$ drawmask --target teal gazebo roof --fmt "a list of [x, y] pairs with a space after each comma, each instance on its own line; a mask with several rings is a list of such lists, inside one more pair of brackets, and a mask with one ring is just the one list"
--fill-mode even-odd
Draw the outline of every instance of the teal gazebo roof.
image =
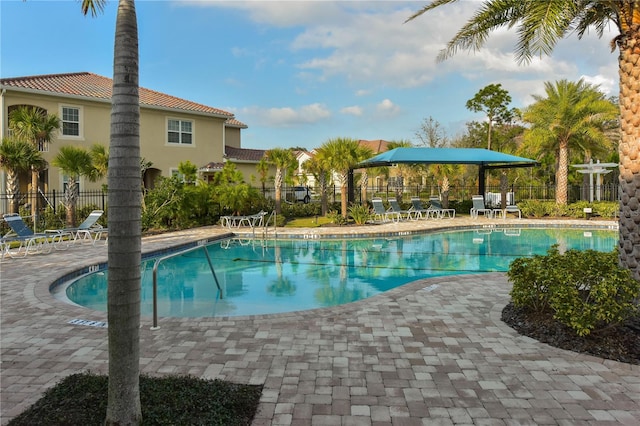
[[538, 163], [534, 160], [490, 150], [477, 148], [438, 148], [416, 147], [402, 147], [381, 153], [358, 164], [353, 168], [362, 168], [386, 166], [398, 164], [469, 164], [483, 166], [487, 168], [531, 167]]
[[479, 166], [478, 187], [479, 194], [485, 194], [485, 171], [489, 169], [523, 167], [532, 167], [538, 165], [537, 161], [529, 159], [486, 149], [474, 148], [439, 148], [417, 147], [400, 147], [382, 153], [363, 161], [355, 166], [354, 169], [374, 167], [392, 166], [399, 164], [463, 164]]

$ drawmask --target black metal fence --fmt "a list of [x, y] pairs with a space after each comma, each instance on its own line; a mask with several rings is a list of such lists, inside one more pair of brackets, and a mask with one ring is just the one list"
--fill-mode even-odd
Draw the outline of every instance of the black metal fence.
[[[83, 208], [88, 206], [92, 206], [99, 209], [106, 210], [107, 202], [107, 193], [101, 190], [80, 191], [77, 206], [79, 208]], [[60, 207], [64, 205], [64, 192], [53, 190], [49, 192], [39, 192], [38, 197], [39, 206], [42, 208], [50, 207], [57, 211]], [[30, 208], [33, 202], [33, 195], [21, 193], [16, 199], [16, 204], [21, 208]], [[8, 194], [4, 193], [0, 193], [0, 213], [10, 213], [11, 200]]]
[[[435, 185], [405, 185], [401, 187], [389, 185], [379, 186], [371, 186], [366, 189], [366, 199], [369, 200], [373, 197], [391, 198], [400, 193], [404, 199], [409, 200], [413, 195], [425, 198], [439, 194], [439, 187]], [[619, 197], [618, 185], [607, 184], [592, 187], [575, 185], [568, 188], [568, 199], [570, 203], [582, 200], [618, 201]], [[511, 185], [508, 191], [514, 194], [514, 202], [525, 200], [555, 200], [556, 189], [554, 185]], [[107, 193], [101, 190], [81, 191], [76, 205], [80, 209], [89, 206], [104, 210], [107, 208]], [[54, 190], [49, 192], [39, 194], [39, 204], [41, 208], [50, 207], [57, 210], [64, 204], [64, 192]], [[452, 185], [449, 190], [449, 200], [471, 200], [472, 195], [477, 194], [477, 186], [460, 186]], [[0, 193], [0, 214], [10, 213], [10, 197], [5, 193]], [[330, 186], [329, 191], [329, 202], [339, 202], [341, 198], [340, 187]], [[22, 194], [16, 199], [17, 205], [22, 208], [29, 207], [32, 202], [30, 194]], [[275, 198], [275, 192], [272, 186], [260, 191], [266, 198]], [[355, 200], [359, 202], [365, 199], [360, 188], [356, 187], [354, 191]], [[500, 193], [500, 186], [486, 186], [486, 193]], [[282, 193], [285, 200], [290, 200], [291, 188], [285, 188]], [[311, 188], [312, 199], [319, 199], [319, 188]]]

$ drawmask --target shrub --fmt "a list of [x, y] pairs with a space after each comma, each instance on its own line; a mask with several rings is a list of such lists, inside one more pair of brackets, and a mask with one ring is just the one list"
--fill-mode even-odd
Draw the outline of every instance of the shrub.
[[362, 225], [368, 222], [371, 217], [371, 213], [367, 205], [360, 204], [355, 204], [349, 207], [349, 215], [354, 221], [357, 225]]
[[343, 217], [340, 211], [336, 210], [330, 210], [327, 214], [327, 218], [334, 224], [343, 225], [347, 223], [347, 218]]
[[558, 247], [554, 245], [545, 256], [538, 256], [517, 259], [511, 264], [507, 275], [514, 285], [511, 294], [514, 305], [526, 307], [539, 312], [551, 309], [555, 318], [572, 329], [580, 336], [623, 322], [637, 312], [636, 300], [640, 293], [640, 283], [634, 280], [629, 271], [618, 266], [617, 251], [606, 253], [589, 250], [584, 251], [570, 250], [563, 254], [558, 251]]

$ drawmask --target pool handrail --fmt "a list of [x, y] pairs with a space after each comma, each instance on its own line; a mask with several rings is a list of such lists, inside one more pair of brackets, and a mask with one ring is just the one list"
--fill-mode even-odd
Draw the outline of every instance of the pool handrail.
[[153, 272], [153, 324], [150, 330], [156, 330], [160, 328], [158, 325], [157, 298], [157, 271], [159, 264], [165, 260], [200, 249], [204, 249], [206, 257], [221, 299], [223, 298], [223, 293], [218, 280], [209, 254], [207, 248], [207, 241], [205, 240], [198, 241], [196, 246], [192, 247], [157, 258], [154, 263]]

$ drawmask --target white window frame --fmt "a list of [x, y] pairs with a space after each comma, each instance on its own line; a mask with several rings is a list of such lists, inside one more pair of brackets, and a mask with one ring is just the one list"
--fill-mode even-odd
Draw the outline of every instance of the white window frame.
[[[60, 124], [60, 129], [59, 131], [61, 140], [62, 139], [84, 140], [83, 131], [83, 108], [77, 105], [61, 104], [59, 108]], [[69, 109], [74, 109], [78, 111], [78, 135], [65, 135], [63, 130], [64, 126], [64, 108]], [[71, 123], [76, 123], [71, 121], [67, 121]]]
[[[166, 144], [170, 146], [186, 146], [195, 147], [195, 120], [181, 118], [167, 117], [166, 122], [165, 132], [166, 138]], [[180, 142], [173, 142], [169, 141], [169, 131], [170, 133], [169, 124], [172, 121], [177, 121], [179, 126], [179, 130], [170, 130], [173, 132], [177, 132], [179, 136]], [[189, 143], [182, 142], [182, 134], [191, 134], [191, 142]], [[187, 132], [182, 130], [182, 125], [187, 122], [191, 124], [191, 131]]]

